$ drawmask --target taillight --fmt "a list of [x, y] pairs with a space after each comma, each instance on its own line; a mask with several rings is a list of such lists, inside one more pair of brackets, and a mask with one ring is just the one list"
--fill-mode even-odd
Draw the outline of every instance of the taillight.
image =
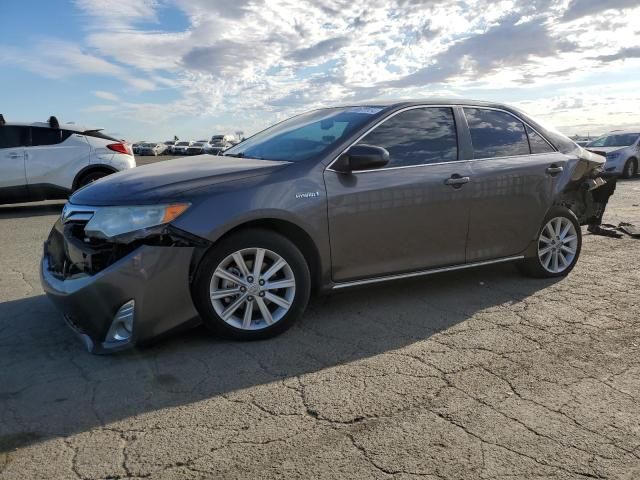
[[111, 150], [115, 151], [115, 152], [124, 154], [131, 155], [131, 151], [130, 153], [128, 146], [124, 143], [116, 143], [112, 144], [108, 144], [107, 147]]

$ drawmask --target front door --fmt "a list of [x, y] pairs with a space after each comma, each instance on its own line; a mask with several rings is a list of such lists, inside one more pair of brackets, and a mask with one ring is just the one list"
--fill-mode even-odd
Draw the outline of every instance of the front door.
[[28, 139], [28, 127], [6, 125], [0, 127], [0, 202], [10, 202], [26, 200], [27, 198], [24, 145]]
[[333, 280], [339, 282], [464, 263], [469, 211], [469, 190], [466, 181], [470, 175], [468, 161], [458, 161], [457, 135], [452, 109], [447, 107], [420, 107], [406, 110], [391, 116], [357, 143], [384, 147], [390, 152], [390, 163], [385, 167], [375, 170], [345, 173], [339, 173], [329, 169], [324, 173], [327, 192]]

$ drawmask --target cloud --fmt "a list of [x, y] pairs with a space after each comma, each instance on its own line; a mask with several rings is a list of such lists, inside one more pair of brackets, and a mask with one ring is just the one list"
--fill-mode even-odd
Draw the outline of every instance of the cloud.
[[287, 58], [297, 62], [306, 62], [320, 58], [328, 55], [337, 53], [341, 49], [350, 44], [350, 38], [343, 36], [323, 40], [309, 47], [297, 49], [290, 53]]
[[110, 92], [104, 91], [94, 91], [93, 94], [98, 98], [105, 100], [116, 102], [120, 100], [118, 96]]
[[595, 60], [606, 63], [621, 60], [635, 58], [640, 58], [640, 46], [638, 47], [626, 47], [621, 49], [617, 52], [613, 54], [603, 55], [592, 57]]
[[571, 0], [562, 18], [565, 21], [571, 21], [588, 16], [595, 15], [608, 10], [622, 10], [631, 8], [635, 8], [639, 5], [637, 0]]

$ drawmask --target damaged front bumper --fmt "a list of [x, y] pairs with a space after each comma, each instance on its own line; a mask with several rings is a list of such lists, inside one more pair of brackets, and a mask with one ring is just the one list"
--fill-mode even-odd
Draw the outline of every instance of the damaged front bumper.
[[104, 353], [124, 349], [150, 340], [166, 332], [197, 319], [197, 313], [191, 298], [190, 287], [190, 274], [194, 251], [201, 247], [187, 243], [158, 238], [148, 244], [141, 240], [129, 245], [86, 245], [73, 233], [74, 229], [57, 222], [44, 246], [44, 252], [41, 264], [41, 282], [46, 294], [62, 312], [66, 321], [80, 337], [89, 351], [93, 353]]

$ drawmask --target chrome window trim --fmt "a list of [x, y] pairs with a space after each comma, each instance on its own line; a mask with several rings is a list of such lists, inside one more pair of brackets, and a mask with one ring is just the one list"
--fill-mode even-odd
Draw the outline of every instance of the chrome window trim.
[[[402, 108], [385, 117], [377, 122], [351, 143], [336, 156], [324, 170], [336, 173], [342, 173], [331, 168], [344, 153], [350, 148], [355, 145], [377, 127], [396, 115], [409, 110], [421, 108], [449, 108], [453, 111], [456, 107], [462, 108], [464, 113], [464, 108], [472, 108], [493, 110], [507, 113], [537, 133], [552, 148], [553, 152], [539, 153], [529, 153], [528, 156], [547, 155], [559, 152], [539, 131], [527, 122], [516, 115], [504, 109], [495, 107], [489, 107], [477, 105], [468, 105], [452, 104], [448, 105], [442, 104], [431, 104], [427, 105], [415, 105]], [[438, 165], [458, 163], [508, 158], [519, 157], [524, 155], [514, 155], [510, 156], [490, 157], [458, 160], [446, 162], [423, 163], [422, 164], [392, 167], [386, 167], [375, 169], [352, 171], [351, 174], [357, 174], [411, 168], [422, 167], [433, 165]], [[459, 155], [461, 145], [457, 145]], [[459, 127], [456, 122], [456, 132]], [[529, 142], [527, 134], [527, 142]]]
[[458, 265], [411, 272], [402, 274], [395, 274], [384, 276], [344, 282], [335, 283], [331, 289], [339, 289], [382, 282], [428, 275], [482, 266], [519, 260], [524, 259], [524, 255], [517, 255], [493, 260], [489, 260]]

